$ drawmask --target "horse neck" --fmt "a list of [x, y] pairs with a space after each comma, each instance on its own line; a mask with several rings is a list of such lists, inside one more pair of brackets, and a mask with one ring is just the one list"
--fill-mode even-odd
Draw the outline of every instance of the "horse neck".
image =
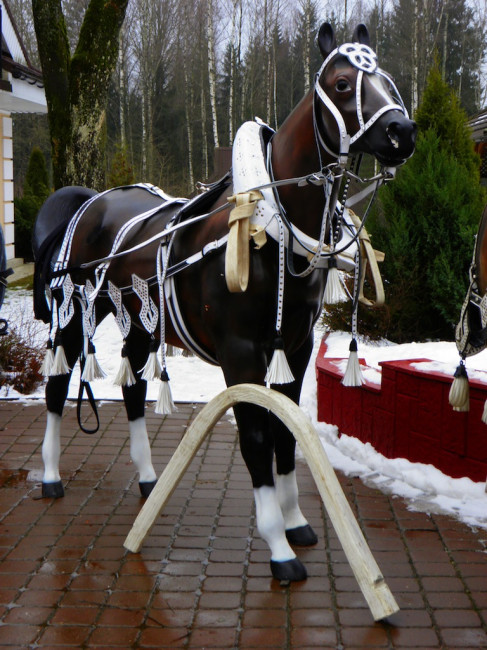
[[[272, 167], [275, 180], [283, 180], [303, 176], [319, 171], [321, 167], [337, 160], [321, 149], [321, 159], [315, 135], [313, 116], [313, 91], [311, 90], [301, 101], [273, 137], [272, 144]], [[319, 234], [325, 201], [323, 188], [310, 185], [299, 188], [295, 185], [286, 185], [279, 188], [278, 192], [282, 204], [290, 221], [307, 234], [316, 238]]]

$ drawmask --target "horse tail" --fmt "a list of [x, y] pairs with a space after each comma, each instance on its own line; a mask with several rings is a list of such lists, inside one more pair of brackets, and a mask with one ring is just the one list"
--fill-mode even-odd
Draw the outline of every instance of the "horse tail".
[[49, 280], [51, 261], [59, 249], [60, 242], [72, 217], [86, 201], [97, 193], [93, 190], [78, 186], [64, 187], [51, 194], [42, 206], [36, 218], [33, 231], [32, 244], [35, 265], [34, 270], [34, 288], [33, 293], [35, 318], [47, 323], [51, 322], [51, 313], [45, 297], [45, 286]]

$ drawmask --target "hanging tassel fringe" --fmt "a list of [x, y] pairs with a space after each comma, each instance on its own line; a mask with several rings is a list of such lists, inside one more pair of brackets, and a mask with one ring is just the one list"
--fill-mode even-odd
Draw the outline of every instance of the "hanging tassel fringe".
[[98, 362], [96, 358], [96, 350], [94, 345], [91, 340], [88, 343], [88, 352], [81, 377], [81, 380], [85, 382], [90, 382], [97, 379], [102, 379], [106, 377], [106, 374], [101, 367]]
[[136, 379], [133, 372], [128, 355], [126, 344], [124, 343], [121, 354], [122, 358], [119, 370], [114, 380], [114, 385], [125, 386], [130, 387], [136, 383]]
[[166, 415], [170, 414], [178, 410], [174, 404], [169, 383], [169, 377], [166, 369], [161, 371], [160, 377], [161, 383], [159, 389], [158, 399], [154, 410], [156, 414]]
[[464, 362], [462, 358], [454, 374], [454, 379], [451, 386], [449, 394], [449, 402], [455, 411], [464, 412], [469, 410], [469, 388], [468, 377]]
[[330, 305], [346, 302], [348, 298], [347, 294], [344, 289], [337, 266], [337, 261], [333, 256], [329, 261], [327, 280], [324, 295], [324, 303]]
[[282, 337], [278, 336], [275, 341], [274, 348], [274, 352], [265, 377], [265, 382], [268, 384], [284, 384], [293, 382], [295, 379], [290, 368], [284, 351], [284, 343]]
[[44, 359], [40, 369], [40, 373], [45, 377], [49, 377], [52, 373], [52, 369], [54, 364], [53, 344], [51, 339], [49, 339], [46, 346], [46, 351]]
[[71, 371], [67, 361], [63, 345], [60, 343], [56, 344], [54, 358], [51, 370], [50, 376], [57, 376], [67, 374]]
[[347, 387], [356, 387], [361, 386], [364, 382], [358, 357], [356, 338], [353, 338], [349, 347], [350, 352], [346, 370], [342, 380], [342, 384]]
[[141, 378], [147, 381], [155, 380], [160, 378], [162, 372], [162, 368], [157, 357], [158, 343], [155, 339], [152, 339], [150, 345], [150, 350], [148, 358], [146, 363], [143, 368], [138, 372], [142, 372]]
[[[482, 416], [481, 421], [485, 424], [487, 424], [487, 399], [485, 403], [484, 402], [484, 407]], [[487, 489], [487, 483], [486, 485], [486, 491]]]

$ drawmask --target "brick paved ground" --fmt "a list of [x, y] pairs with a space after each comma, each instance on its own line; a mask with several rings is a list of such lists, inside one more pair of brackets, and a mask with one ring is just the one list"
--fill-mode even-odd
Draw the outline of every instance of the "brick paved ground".
[[[406, 502], [364, 486], [358, 478], [339, 477], [377, 561], [402, 610], [386, 622], [374, 623], [322, 506], [309, 471], [303, 463], [298, 467], [302, 507], [320, 537], [317, 547], [297, 551], [311, 577], [305, 582], [285, 587], [270, 578], [269, 553], [256, 531], [250, 482], [239, 451], [234, 427], [228, 417], [223, 418], [196, 457], [138, 555], [125, 551], [122, 544], [141, 506], [134, 468], [130, 461], [123, 404], [114, 402], [101, 405], [102, 432], [90, 437], [77, 429], [74, 407], [67, 407], [63, 436], [62, 472], [67, 495], [58, 501], [40, 499], [41, 447], [45, 415], [44, 405], [2, 401], [0, 410], [0, 646], [15, 648], [348, 648], [487, 648], [487, 531], [473, 531], [449, 517], [409, 512]], [[164, 419], [148, 411], [155, 467], [160, 473], [200, 405], [180, 404], [178, 413]]]

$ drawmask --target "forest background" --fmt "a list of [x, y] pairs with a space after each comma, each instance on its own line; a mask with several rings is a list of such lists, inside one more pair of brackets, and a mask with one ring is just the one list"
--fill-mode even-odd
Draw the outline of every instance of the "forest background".
[[[121, 34], [118, 61], [109, 92], [106, 129], [106, 186], [133, 181], [151, 182], [176, 195], [187, 195], [193, 191], [195, 182], [212, 177], [215, 148], [231, 146], [237, 127], [244, 121], [258, 116], [277, 129], [310, 86], [321, 62], [316, 43], [316, 30], [325, 19], [334, 25], [339, 42], [348, 39], [358, 21], [367, 24], [382, 67], [392, 74], [410, 112], [413, 115], [421, 100], [432, 61], [437, 55], [443, 79], [457, 94], [467, 115], [473, 115], [486, 105], [485, 41], [487, 0], [286, 0], [130, 0]], [[16, 194], [21, 196], [33, 143], [40, 147], [49, 165], [50, 149], [46, 116], [14, 115], [14, 154]], [[33, 66], [39, 64], [30, 0], [8, 0]], [[71, 49], [75, 47], [88, 0], [62, 0]]]

